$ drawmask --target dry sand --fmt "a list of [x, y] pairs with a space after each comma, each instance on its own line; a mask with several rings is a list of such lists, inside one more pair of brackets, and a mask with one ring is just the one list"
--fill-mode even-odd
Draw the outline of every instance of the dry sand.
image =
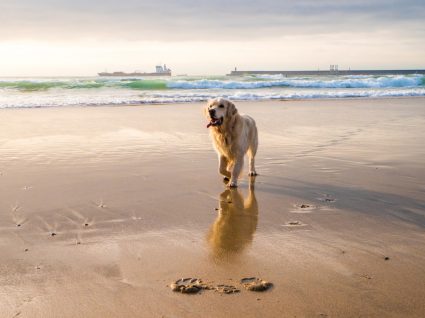
[[[226, 190], [217, 172], [217, 160], [209, 140], [200, 104], [70, 108], [17, 109], [0, 111], [0, 317], [381, 317], [424, 317], [425, 310], [425, 98], [359, 100], [281, 101], [238, 104], [238, 109], [256, 118], [260, 134], [257, 170], [260, 174], [251, 188], [245, 171], [238, 190]], [[167, 284], [181, 277], [195, 277], [210, 281], [240, 287], [239, 279], [252, 276], [271, 281], [275, 287], [261, 294], [242, 289], [238, 294], [225, 295], [212, 291], [189, 295], [172, 292]]]

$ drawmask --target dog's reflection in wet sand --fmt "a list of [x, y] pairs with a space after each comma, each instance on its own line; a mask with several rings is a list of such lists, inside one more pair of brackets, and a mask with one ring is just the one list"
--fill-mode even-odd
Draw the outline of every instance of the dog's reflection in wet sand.
[[239, 254], [252, 242], [254, 234], [256, 230], [258, 219], [258, 206], [254, 191], [253, 185], [250, 186], [248, 195], [246, 200], [238, 189], [228, 189], [221, 193], [219, 197], [219, 206], [218, 215], [210, 230], [207, 238], [212, 250], [213, 256], [216, 261], [229, 260]]

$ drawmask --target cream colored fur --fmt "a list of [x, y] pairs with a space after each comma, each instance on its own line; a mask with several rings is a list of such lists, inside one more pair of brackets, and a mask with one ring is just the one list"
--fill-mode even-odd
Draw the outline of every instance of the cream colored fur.
[[239, 114], [234, 104], [228, 100], [221, 98], [217, 98], [209, 101], [205, 109], [205, 115], [211, 120], [211, 111], [214, 112], [214, 118], [222, 119], [221, 125], [209, 127], [214, 147], [218, 154], [219, 158], [219, 171], [226, 179], [230, 179], [229, 187], [237, 187], [238, 178], [243, 167], [245, 153], [248, 154], [249, 162], [249, 175], [253, 176], [257, 175], [255, 168], [255, 157], [258, 146], [258, 134], [255, 121], [249, 116]]

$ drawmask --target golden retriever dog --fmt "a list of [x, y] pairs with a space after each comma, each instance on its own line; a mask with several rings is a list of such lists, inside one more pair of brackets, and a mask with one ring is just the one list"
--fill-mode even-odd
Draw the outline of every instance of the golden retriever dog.
[[215, 149], [219, 157], [219, 173], [224, 176], [225, 181], [229, 181], [228, 185], [231, 187], [237, 187], [238, 178], [243, 167], [245, 153], [247, 153], [249, 158], [249, 175], [253, 176], [257, 175], [255, 168], [255, 157], [258, 146], [258, 134], [255, 121], [249, 116], [239, 114], [235, 106], [231, 101], [221, 98], [217, 98], [209, 101], [205, 109], [205, 114], [209, 122], [206, 128], [210, 128], [210, 134], [212, 138]]

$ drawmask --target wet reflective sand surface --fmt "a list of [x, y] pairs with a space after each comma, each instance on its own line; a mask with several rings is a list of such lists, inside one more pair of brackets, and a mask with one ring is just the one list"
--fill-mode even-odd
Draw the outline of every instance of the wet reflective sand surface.
[[[123, 107], [58, 108], [1, 110], [0, 116], [0, 317], [291, 317], [422, 317], [424, 312], [425, 240], [425, 100], [421, 98], [383, 100], [346, 100], [239, 103], [238, 108], [256, 119], [260, 135], [260, 145], [257, 160], [258, 178], [250, 179], [245, 168], [239, 189], [227, 189], [217, 172], [217, 159], [210, 142], [200, 104]], [[253, 276], [272, 281], [273, 288], [262, 293], [248, 291], [227, 295], [208, 290], [189, 296], [173, 292], [167, 285], [180, 278], [193, 277], [241, 288], [239, 279]]]

